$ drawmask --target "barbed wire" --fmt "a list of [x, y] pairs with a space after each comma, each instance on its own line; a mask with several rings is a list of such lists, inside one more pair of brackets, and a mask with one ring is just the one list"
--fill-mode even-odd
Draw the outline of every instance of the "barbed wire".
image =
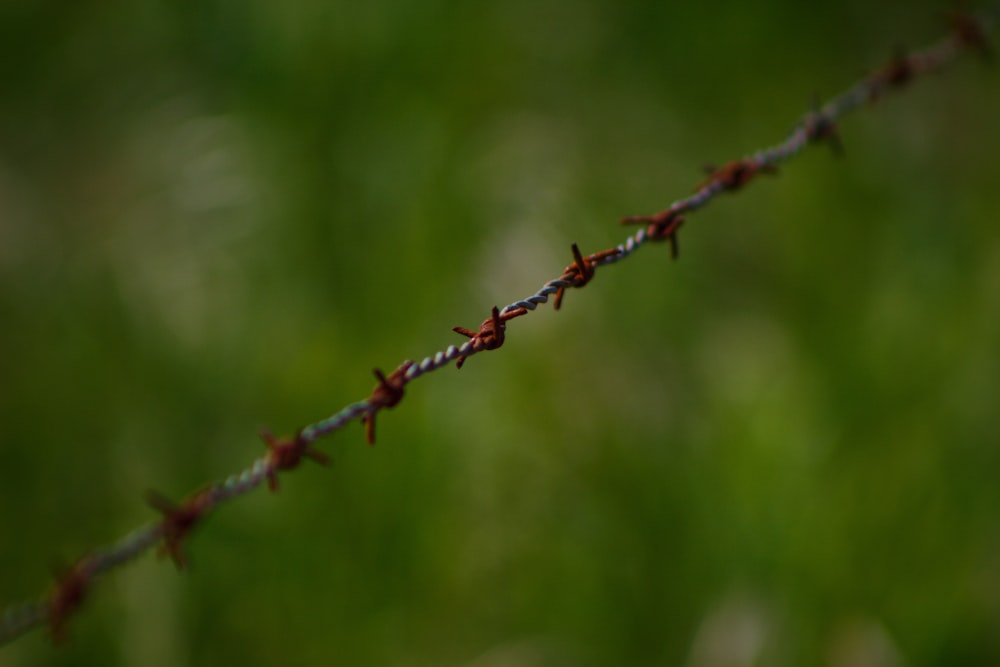
[[53, 587], [41, 598], [8, 606], [0, 619], [0, 645], [11, 641], [35, 627], [48, 624], [54, 642], [64, 640], [66, 625], [101, 576], [126, 564], [157, 545], [160, 556], [169, 555], [179, 570], [187, 567], [183, 543], [203, 518], [224, 502], [246, 494], [266, 482], [271, 492], [279, 490], [279, 474], [295, 469], [305, 457], [324, 465], [329, 459], [313, 445], [356, 419], [363, 423], [367, 442], [374, 445], [376, 415], [399, 404], [410, 381], [454, 363], [458, 369], [473, 355], [500, 348], [505, 343], [507, 322], [536, 310], [552, 298], [554, 308], [558, 311], [568, 290], [582, 288], [594, 278], [598, 269], [624, 260], [649, 242], [668, 242], [672, 259], [679, 254], [678, 233], [687, 215], [705, 206], [720, 193], [738, 191], [761, 173], [775, 174], [779, 164], [793, 157], [809, 145], [824, 142], [841, 152], [837, 120], [860, 106], [877, 101], [891, 90], [903, 88], [917, 77], [939, 70], [966, 50], [976, 51], [986, 60], [994, 59], [988, 36], [991, 26], [986, 16], [956, 12], [949, 13], [950, 32], [938, 42], [920, 51], [897, 52], [886, 64], [839, 95], [801, 118], [784, 141], [708, 171], [708, 176], [697, 185], [693, 194], [654, 214], [624, 217], [620, 223], [641, 225], [640, 229], [616, 246], [583, 256], [576, 243], [571, 244], [573, 260], [558, 277], [548, 281], [534, 294], [500, 308], [496, 306], [476, 330], [455, 326], [453, 331], [469, 339], [460, 345], [452, 345], [417, 362], [406, 360], [388, 375], [378, 368], [373, 370], [378, 382], [369, 397], [350, 404], [326, 418], [302, 428], [292, 436], [275, 436], [265, 431], [260, 434], [268, 451], [245, 469], [191, 493], [177, 504], [154, 492], [147, 493], [147, 502], [163, 516], [157, 521], [138, 528], [113, 543], [87, 553], [70, 566], [54, 573]]

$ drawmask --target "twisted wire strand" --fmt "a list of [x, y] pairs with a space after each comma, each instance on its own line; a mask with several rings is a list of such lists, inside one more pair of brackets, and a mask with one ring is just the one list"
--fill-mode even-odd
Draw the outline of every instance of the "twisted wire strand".
[[621, 221], [645, 225], [614, 247], [583, 257], [573, 245], [575, 260], [559, 277], [549, 280], [533, 294], [498, 309], [476, 331], [454, 328], [470, 339], [460, 345], [451, 345], [416, 362], [406, 361], [387, 377], [376, 369], [378, 383], [369, 398], [349, 404], [328, 417], [303, 427], [293, 436], [278, 438], [262, 433], [269, 450], [244, 469], [189, 495], [177, 506], [155, 495], [148, 500], [164, 515], [160, 520], [135, 529], [115, 542], [84, 555], [65, 571], [57, 573], [51, 590], [41, 598], [9, 605], [0, 617], [0, 646], [38, 626], [48, 624], [55, 640], [61, 639], [67, 619], [75, 613], [99, 576], [124, 565], [158, 545], [161, 555], [170, 555], [180, 569], [185, 566], [182, 544], [192, 528], [218, 505], [245, 494], [267, 482], [272, 490], [276, 489], [278, 473], [295, 468], [305, 456], [324, 463], [326, 458], [309, 445], [359, 419], [368, 425], [368, 442], [374, 443], [374, 419], [379, 411], [393, 407], [402, 399], [406, 385], [421, 376], [457, 362], [459, 366], [470, 357], [503, 345], [507, 321], [533, 311], [553, 298], [556, 309], [566, 290], [585, 286], [597, 268], [621, 262], [649, 242], [669, 240], [676, 256], [677, 231], [685, 215], [700, 209], [722, 192], [738, 190], [760, 172], [770, 172], [814, 142], [837, 141], [836, 121], [844, 115], [921, 76], [939, 70], [967, 49], [991, 55], [986, 36], [991, 27], [985, 15], [975, 17], [956, 13], [951, 16], [952, 30], [942, 40], [922, 50], [895, 57], [892, 61], [800, 119], [785, 140], [716, 169], [687, 197], [673, 202], [667, 209], [651, 216], [632, 216]]

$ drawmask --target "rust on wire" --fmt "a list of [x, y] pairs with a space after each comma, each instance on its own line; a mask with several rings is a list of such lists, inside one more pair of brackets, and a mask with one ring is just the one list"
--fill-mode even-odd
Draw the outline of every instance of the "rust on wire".
[[620, 251], [616, 248], [612, 248], [585, 256], [581, 254], [578, 246], [575, 242], [570, 246], [574, 257], [574, 262], [563, 270], [560, 280], [568, 282], [568, 286], [560, 286], [555, 294], [553, 304], [555, 310], [559, 310], [567, 287], [579, 288], [588, 284], [595, 274], [596, 265], [608, 257], [617, 256]]
[[901, 88], [912, 80], [915, 73], [914, 60], [902, 48], [897, 48], [895, 53], [888, 63], [874, 73], [867, 79], [868, 91], [868, 101], [872, 103], [877, 102], [887, 88]]
[[265, 476], [272, 491], [278, 488], [277, 472], [296, 468], [304, 457], [325, 464], [329, 459], [310, 446], [312, 442], [359, 418], [365, 426], [367, 442], [375, 443], [375, 417], [380, 410], [392, 408], [402, 400], [406, 383], [426, 372], [444, 367], [453, 358], [460, 369], [469, 355], [503, 346], [507, 322], [532, 310], [555, 294], [554, 305], [558, 310], [566, 290], [585, 286], [593, 277], [597, 267], [624, 258], [647, 241], [668, 241], [674, 258], [678, 253], [678, 232], [685, 215], [703, 206], [721, 192], [739, 190], [759, 173], [775, 173], [776, 163], [797, 153], [806, 144], [827, 141], [839, 150], [836, 119], [865, 102], [874, 102], [888, 90], [902, 88], [915, 77], [943, 66], [964, 47], [991, 59], [993, 52], [987, 38], [987, 26], [971, 15], [955, 12], [949, 15], [951, 31], [945, 39], [912, 55], [899, 52], [884, 66], [822, 107], [805, 116], [787, 140], [753, 156], [735, 160], [713, 170], [691, 195], [650, 216], [633, 216], [621, 219], [622, 224], [640, 224], [646, 226], [617, 247], [584, 256], [576, 244], [572, 245], [574, 260], [557, 279], [548, 282], [537, 293], [502, 310], [495, 306], [476, 331], [455, 326], [454, 331], [470, 339], [460, 347], [453, 346], [417, 364], [407, 361], [387, 376], [376, 368], [378, 383], [367, 400], [348, 405], [330, 418], [299, 431], [295, 436], [280, 438], [261, 432], [269, 453], [233, 481], [202, 489], [178, 505], [152, 492], [146, 495], [150, 504], [164, 515], [158, 524], [151, 526], [150, 543], [127, 539], [56, 573], [54, 586], [43, 603], [11, 607], [0, 622], [0, 643], [7, 642], [34, 626], [48, 622], [55, 640], [63, 638], [68, 618], [79, 609], [98, 574], [123, 563], [158, 541], [160, 556], [169, 554], [179, 569], [187, 566], [182, 544], [205, 515], [222, 502], [250, 489]]
[[70, 616], [79, 609], [86, 597], [95, 573], [91, 559], [84, 557], [69, 568], [60, 568], [55, 573], [55, 583], [48, 597], [47, 604], [47, 615], [50, 632], [53, 642], [57, 644], [62, 643], [66, 638], [65, 626]]
[[835, 155], [839, 156], [843, 155], [843, 147], [836, 122], [830, 114], [818, 107], [818, 102], [815, 102], [813, 111], [806, 115], [803, 121], [803, 128], [809, 143], [820, 143], [826, 141]]
[[986, 62], [992, 62], [995, 56], [994, 51], [982, 22], [975, 17], [965, 12], [958, 10], [954, 10], [946, 14], [946, 18], [952, 29], [952, 33], [957, 42], [968, 49], [977, 52]]
[[178, 569], [186, 569], [188, 562], [182, 546], [184, 541], [203, 516], [209, 512], [215, 503], [210, 489], [205, 489], [194, 494], [178, 505], [153, 490], [146, 493], [147, 503], [163, 515], [160, 525], [160, 532], [163, 542], [158, 552], [159, 556], [169, 555]]
[[268, 448], [268, 460], [269, 466], [266, 473], [269, 490], [273, 492], [278, 489], [278, 471], [294, 469], [299, 465], [303, 457], [307, 457], [322, 465], [326, 465], [330, 462], [328, 457], [311, 446], [310, 442], [303, 437], [301, 431], [296, 435], [292, 437], [285, 436], [281, 437], [274, 436], [268, 430], [264, 430], [259, 433]]
[[694, 189], [696, 192], [716, 184], [723, 191], [735, 191], [747, 184], [757, 173], [777, 173], [777, 167], [772, 164], [758, 162], [748, 158], [731, 161], [721, 167], [707, 166], [705, 170], [709, 172], [708, 177], [699, 183]]
[[[500, 348], [505, 341], [505, 328], [506, 322], [527, 313], [526, 309], [522, 307], [515, 308], [501, 314], [498, 307], [494, 306], [490, 317], [483, 321], [477, 332], [461, 327], [453, 327], [453, 331], [469, 338], [475, 351], [488, 350], [494, 350]], [[468, 355], [459, 355], [456, 361], [456, 367], [461, 369]]]
[[649, 216], [631, 216], [620, 219], [622, 224], [648, 224], [646, 234], [650, 241], [669, 241], [671, 248], [671, 257], [676, 260], [679, 256], [678, 230], [684, 222], [685, 218], [681, 215], [685, 209], [681, 207], [671, 208]]
[[361, 421], [365, 425], [366, 435], [366, 440], [369, 445], [375, 445], [375, 416], [379, 410], [392, 408], [400, 402], [404, 395], [404, 388], [408, 381], [406, 374], [412, 365], [412, 361], [407, 360], [387, 377], [379, 368], [374, 369], [374, 374], [379, 381], [368, 400], [369, 408], [368, 412], [362, 416]]

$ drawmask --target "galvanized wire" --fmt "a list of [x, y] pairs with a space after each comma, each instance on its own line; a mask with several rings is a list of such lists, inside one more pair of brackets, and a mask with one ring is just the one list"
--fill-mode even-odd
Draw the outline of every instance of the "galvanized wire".
[[558, 277], [548, 281], [533, 294], [498, 309], [475, 331], [455, 328], [470, 339], [460, 345], [451, 345], [416, 362], [406, 361], [387, 377], [376, 370], [379, 382], [369, 398], [349, 404], [328, 417], [306, 426], [293, 436], [280, 438], [263, 435], [270, 451], [244, 469], [193, 494], [175, 508], [161, 499], [153, 503], [164, 515], [161, 520], [136, 529], [110, 545], [95, 550], [79, 559], [69, 570], [58, 574], [51, 590], [40, 599], [9, 605], [0, 618], [0, 644], [7, 643], [36, 626], [48, 624], [57, 640], [68, 617], [74, 614], [96, 580], [102, 575], [133, 560], [155, 546], [174, 557], [179, 567], [183, 567], [182, 541], [203, 516], [222, 503], [252, 491], [265, 482], [276, 489], [278, 473], [296, 467], [304, 455], [321, 461], [325, 458], [309, 446], [358, 419], [367, 423], [369, 443], [374, 441], [375, 414], [400, 402], [406, 385], [425, 374], [503, 345], [507, 321], [537, 309], [554, 297], [556, 308], [564, 291], [584, 286], [594, 275], [595, 269], [622, 261], [650, 241], [670, 241], [676, 251], [676, 235], [683, 216], [700, 209], [721, 193], [741, 188], [757, 173], [770, 171], [811, 144], [823, 140], [836, 142], [836, 121], [849, 112], [907, 83], [914, 77], [940, 69], [967, 48], [988, 51], [985, 38], [989, 26], [984, 17], [954, 15], [953, 29], [944, 39], [927, 48], [896, 59], [802, 118], [783, 141], [726, 165], [712, 173], [691, 196], [676, 201], [658, 214], [624, 219], [644, 225], [617, 246], [583, 257], [574, 245], [575, 262]]

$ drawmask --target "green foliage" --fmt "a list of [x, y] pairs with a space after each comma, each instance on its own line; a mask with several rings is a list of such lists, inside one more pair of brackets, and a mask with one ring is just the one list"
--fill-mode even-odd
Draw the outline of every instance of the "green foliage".
[[[188, 574], [149, 557], [104, 579], [69, 627], [71, 642], [55, 650], [39, 632], [0, 650], [0, 665], [143, 664], [627, 665], [996, 664], [1000, 661], [1000, 495], [997, 491], [1000, 372], [1000, 258], [996, 74], [968, 60], [845, 120], [843, 160], [813, 149], [770, 177], [689, 217], [679, 263], [655, 247], [601, 274], [562, 306], [511, 323], [506, 346], [411, 384], [404, 403], [379, 417], [379, 445], [367, 448], [359, 425], [320, 443], [334, 464], [287, 473], [276, 496], [261, 491], [219, 510], [191, 538]], [[9, 3], [0, 15], [0, 457], [0, 601], [28, 598], [48, 584], [47, 561], [72, 559], [154, 517], [140, 499], [150, 486], [174, 498], [240, 468], [262, 452], [257, 427], [289, 432], [371, 392], [373, 366], [388, 368], [461, 341], [451, 326], [476, 327], [492, 307], [527, 295], [569, 263], [571, 240], [588, 253], [624, 239], [618, 216], [651, 212], [688, 193], [704, 163], [736, 158], [782, 138], [816, 95], [830, 96], [882, 61], [899, 41], [915, 47], [940, 36], [936, 5], [842, 3], [802, 10], [800, 3], [515, 2], [300, 2]]]

